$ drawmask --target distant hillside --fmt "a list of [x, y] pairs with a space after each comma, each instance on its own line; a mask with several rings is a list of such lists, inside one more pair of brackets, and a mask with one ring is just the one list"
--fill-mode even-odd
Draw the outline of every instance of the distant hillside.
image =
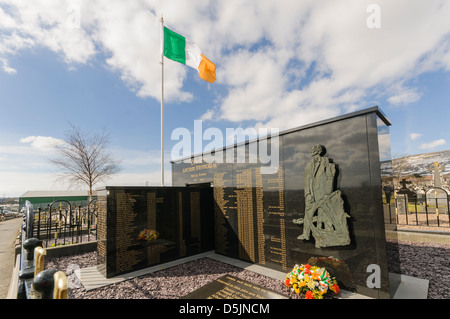
[[[408, 156], [393, 160], [394, 164], [398, 160], [403, 160], [407, 161], [408, 165], [408, 169], [405, 169], [403, 175], [419, 174], [423, 176], [428, 175], [432, 175], [428, 169], [433, 162], [437, 162], [445, 166], [445, 171], [441, 174], [450, 174], [450, 150], [437, 152], [420, 154], [416, 155]], [[388, 172], [389, 166], [389, 162], [383, 161], [385, 162], [381, 162], [381, 170], [384, 177]]]

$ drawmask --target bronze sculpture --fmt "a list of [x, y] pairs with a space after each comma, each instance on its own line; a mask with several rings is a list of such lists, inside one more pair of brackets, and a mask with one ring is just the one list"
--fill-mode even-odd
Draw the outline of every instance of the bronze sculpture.
[[346, 219], [350, 217], [344, 210], [344, 203], [339, 190], [333, 191], [336, 168], [334, 164], [327, 158], [323, 157], [325, 149], [323, 145], [314, 145], [311, 152], [312, 158], [307, 164], [305, 168], [305, 214], [304, 218], [294, 219], [295, 224], [303, 225], [303, 232], [297, 239], [309, 240], [311, 233], [314, 238], [316, 247], [342, 246], [350, 245], [350, 238]]

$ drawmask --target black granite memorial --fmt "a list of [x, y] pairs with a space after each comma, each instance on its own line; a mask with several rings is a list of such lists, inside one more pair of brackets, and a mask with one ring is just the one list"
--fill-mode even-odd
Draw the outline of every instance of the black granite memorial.
[[261, 286], [231, 275], [225, 275], [210, 283], [205, 285], [182, 298], [183, 299], [288, 299], [288, 297]]
[[212, 228], [214, 217], [212, 210], [213, 206], [213, 191], [211, 187], [200, 187], [107, 187], [98, 191], [98, 220], [97, 224], [98, 244], [98, 263], [97, 268], [107, 278], [193, 255], [214, 249], [214, 229]]
[[[182, 159], [172, 162], [172, 185], [179, 186], [198, 183], [213, 183], [214, 195], [215, 250], [219, 254], [247, 261], [287, 273], [295, 264], [306, 263], [312, 258], [333, 256], [337, 260], [341, 260], [348, 268], [343, 289], [376, 298], [390, 298], [387, 263], [385, 232], [382, 202], [382, 191], [380, 161], [390, 157], [389, 130], [390, 122], [377, 107], [371, 108], [282, 132], [277, 135], [235, 145], [209, 153], [197, 154], [189, 159]], [[335, 172], [332, 190], [339, 190], [339, 205], [341, 202], [349, 238], [335, 246], [328, 240], [326, 248], [316, 244], [314, 236], [303, 239], [297, 238], [302, 234], [304, 225], [292, 221], [305, 218], [305, 167], [311, 159], [311, 148], [315, 145], [323, 145], [326, 150], [325, 157], [334, 164]], [[255, 151], [263, 147], [274, 153], [272, 145], [278, 146], [279, 160], [275, 170], [264, 170], [273, 163], [251, 161]], [[373, 276], [378, 276], [380, 286], [368, 284]], [[334, 227], [328, 217], [322, 227]], [[245, 161], [238, 157], [239, 150], [245, 150]], [[315, 218], [316, 227], [321, 215], [317, 212]]]

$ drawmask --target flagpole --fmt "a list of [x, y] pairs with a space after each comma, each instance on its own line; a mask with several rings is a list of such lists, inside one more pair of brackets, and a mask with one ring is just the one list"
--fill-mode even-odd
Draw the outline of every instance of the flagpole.
[[[161, 108], [161, 186], [164, 186], [164, 51], [162, 51], [161, 54]], [[164, 26], [164, 22], [163, 15], [161, 15], [161, 32], [165, 32], [163, 30]], [[161, 44], [163, 49], [164, 46], [164, 42]], [[161, 40], [164, 41], [164, 39]]]

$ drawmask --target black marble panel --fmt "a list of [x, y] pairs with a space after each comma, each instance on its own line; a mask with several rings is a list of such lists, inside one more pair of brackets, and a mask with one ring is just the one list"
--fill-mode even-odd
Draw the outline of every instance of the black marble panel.
[[[295, 199], [286, 201], [286, 215], [295, 218], [304, 217], [304, 171], [306, 164], [311, 158], [310, 151], [312, 145], [317, 144], [325, 145], [326, 151], [325, 155], [336, 165], [336, 174], [335, 189], [341, 190], [346, 213], [350, 215], [348, 222], [351, 241], [350, 245], [341, 247], [315, 248], [313, 237], [308, 241], [295, 239], [301, 233], [302, 227], [293, 224], [291, 219], [287, 220], [288, 246], [288, 259], [290, 264], [301, 263], [306, 263], [310, 257], [331, 256], [345, 260], [352, 274], [361, 274], [360, 280], [353, 279], [354, 286], [345, 288], [357, 291], [359, 287], [366, 287], [367, 274], [366, 269], [371, 264], [382, 265], [382, 283], [388, 283], [387, 265], [385, 259], [385, 249], [381, 254], [377, 236], [384, 232], [384, 223], [379, 223], [379, 217], [382, 211], [381, 204], [381, 179], [379, 175], [379, 159], [375, 142], [372, 137], [376, 137], [376, 125], [372, 121], [377, 119], [375, 113], [373, 113], [330, 123], [292, 133], [284, 136], [283, 143], [286, 193], [286, 197]], [[370, 290], [372, 297], [379, 297], [379, 290]]]
[[183, 299], [288, 299], [288, 297], [266, 288], [252, 283], [237, 277], [229, 275], [225, 275], [208, 284], [205, 285], [182, 298]]
[[[193, 255], [214, 249], [214, 232], [211, 228], [214, 218], [211, 212], [213, 205], [213, 190], [210, 186], [206, 187], [107, 187], [99, 192], [99, 201], [105, 205], [99, 211], [98, 225], [99, 231], [99, 242], [98, 246], [99, 258], [98, 269], [108, 278], [154, 265]], [[159, 235], [156, 240], [148, 241], [139, 239], [139, 234], [146, 229], [158, 231]]]
[[[306, 263], [312, 257], [324, 257], [331, 256], [341, 259], [349, 270], [349, 277], [344, 288], [376, 298], [389, 298], [389, 290], [381, 184], [380, 159], [389, 155], [389, 132], [386, 128], [390, 124], [376, 107], [281, 133], [276, 142], [278, 149], [278, 164], [273, 171], [262, 170], [269, 165], [260, 159], [255, 163], [250, 160], [251, 150], [259, 150], [262, 145], [270, 150], [276, 141], [262, 139], [241, 145], [245, 150], [245, 161], [234, 156], [234, 162], [212, 163], [212, 167], [202, 175], [202, 182], [211, 182], [214, 186], [215, 212], [215, 248], [217, 253], [259, 264], [269, 268], [288, 272], [296, 263]], [[350, 245], [344, 246], [316, 248], [313, 236], [310, 240], [298, 240], [304, 227], [293, 223], [293, 219], [303, 218], [305, 213], [304, 178], [305, 166], [311, 158], [311, 149], [316, 143], [326, 147], [325, 155], [336, 165], [336, 175], [334, 188], [341, 191], [345, 212], [351, 217], [347, 219], [350, 236]], [[193, 163], [173, 162], [173, 185], [183, 185], [200, 181], [198, 175], [189, 173], [200, 171]], [[367, 288], [367, 280], [373, 265], [379, 265], [381, 288]], [[223, 151], [223, 159], [227, 159], [225, 154], [228, 149]]]

